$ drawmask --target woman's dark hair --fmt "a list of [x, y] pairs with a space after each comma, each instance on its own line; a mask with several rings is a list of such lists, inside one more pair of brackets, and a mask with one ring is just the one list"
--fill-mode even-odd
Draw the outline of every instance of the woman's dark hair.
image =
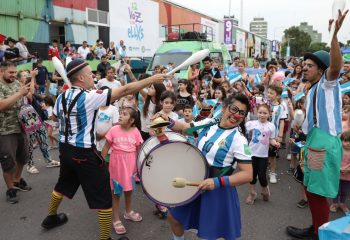
[[[291, 75], [292, 78], [296, 77], [297, 79], [301, 79], [303, 74], [303, 68], [301, 64], [297, 64], [294, 68], [293, 73]], [[301, 72], [297, 74], [296, 72], [296, 68], [298, 67], [301, 67]]]
[[[225, 89], [221, 86], [217, 86], [219, 87], [216, 87], [215, 92], [217, 90], [221, 91], [223, 95], [222, 100], [225, 100], [227, 96], [226, 93]], [[215, 93], [214, 94], [215, 96]]]
[[[190, 84], [190, 82], [186, 79], [180, 79], [179, 81], [178, 79], [178, 84], [179, 84], [181, 83], [186, 85], [186, 89], [188, 93], [192, 94], [192, 84]], [[179, 89], [178, 90], [179, 92]]]
[[[154, 114], [157, 112], [161, 110], [160, 101], [160, 97], [163, 92], [166, 91], [166, 88], [164, 84], [162, 83], [154, 83], [153, 85], [155, 89], [155, 103], [153, 103], [157, 106], [155, 108]], [[145, 100], [145, 103], [143, 107], [143, 113], [144, 117], [147, 117], [148, 114], [148, 110], [150, 102], [152, 97], [148, 95], [147, 96]]]
[[[234, 103], [235, 101], [239, 101], [241, 103], [246, 106], [246, 112], [248, 113], [250, 110], [250, 105], [249, 100], [244, 94], [240, 93], [236, 93], [229, 96], [229, 97], [224, 100], [223, 105], [226, 108], [230, 105]], [[240, 131], [245, 137], [246, 133], [245, 122], [244, 120], [240, 123], [239, 128], [240, 126]]]
[[164, 101], [166, 98], [170, 98], [172, 101], [172, 103], [176, 103], [176, 97], [174, 93], [174, 92], [167, 90], [163, 92], [160, 97], [160, 101]]
[[141, 128], [141, 123], [140, 119], [139, 112], [134, 109], [135, 108], [128, 107], [124, 107], [123, 110], [125, 110], [129, 112], [130, 118], [131, 119], [135, 120], [134, 121], [133, 125], [131, 126], [136, 127], [139, 129]]
[[47, 96], [45, 96], [43, 100], [44, 102], [47, 106], [51, 106], [54, 107], [55, 103], [53, 99], [51, 97]]

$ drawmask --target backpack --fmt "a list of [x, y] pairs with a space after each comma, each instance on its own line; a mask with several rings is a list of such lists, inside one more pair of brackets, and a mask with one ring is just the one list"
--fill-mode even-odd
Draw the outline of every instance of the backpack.
[[21, 127], [23, 131], [30, 134], [30, 133], [34, 133], [37, 130], [41, 128], [42, 124], [42, 122], [38, 114], [33, 107], [33, 106], [27, 103], [22, 105], [19, 112], [19, 116], [18, 116]]

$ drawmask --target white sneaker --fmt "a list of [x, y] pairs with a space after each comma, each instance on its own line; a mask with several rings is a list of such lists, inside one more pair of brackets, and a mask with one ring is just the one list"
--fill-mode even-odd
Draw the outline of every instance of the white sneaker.
[[273, 172], [271, 172], [270, 175], [270, 183], [274, 184], [277, 183], [277, 177], [276, 176], [277, 174]]
[[33, 174], [38, 174], [39, 172], [39, 171], [34, 165], [32, 166], [27, 166], [27, 172]]
[[52, 161], [48, 162], [46, 166], [47, 168], [58, 167], [60, 166], [60, 162], [55, 160], [50, 160]]
[[288, 154], [287, 156], [287, 160], [291, 160], [291, 154]]

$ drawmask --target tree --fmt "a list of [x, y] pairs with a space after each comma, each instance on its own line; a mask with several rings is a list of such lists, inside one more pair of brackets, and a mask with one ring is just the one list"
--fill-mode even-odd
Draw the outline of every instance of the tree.
[[290, 39], [289, 42], [290, 48], [290, 52], [291, 56], [303, 56], [307, 51], [310, 45], [312, 40], [310, 35], [307, 33], [302, 31], [297, 27], [294, 26], [287, 29], [284, 32], [285, 41], [282, 45], [282, 54], [285, 55], [286, 53], [286, 49], [288, 45], [288, 39]]
[[326, 46], [327, 44], [326, 43], [316, 42], [317, 43], [312, 43], [307, 50], [309, 52], [315, 52], [320, 50], [324, 50], [329, 52], [330, 49], [327, 47]]

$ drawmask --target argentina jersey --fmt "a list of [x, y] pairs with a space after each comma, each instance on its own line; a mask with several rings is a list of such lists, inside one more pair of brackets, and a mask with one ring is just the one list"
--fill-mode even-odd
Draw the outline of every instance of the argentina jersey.
[[342, 129], [341, 118], [342, 106], [342, 102], [340, 86], [339, 82], [337, 80], [331, 81], [326, 80], [326, 72], [317, 84], [314, 84], [309, 91], [306, 98], [306, 117], [303, 124], [302, 129], [305, 134], [311, 131], [314, 126], [313, 115], [314, 108], [313, 104], [313, 100], [316, 88], [317, 87], [316, 109], [317, 127], [325, 131], [331, 135], [336, 136], [342, 133]]
[[217, 167], [225, 167], [232, 166], [235, 158], [239, 161], [251, 161], [251, 152], [250, 152], [247, 140], [238, 130], [238, 128], [226, 129], [220, 128], [217, 124], [212, 126], [205, 128], [199, 133], [197, 146], [202, 153], [206, 158], [209, 165]]
[[97, 111], [99, 107], [109, 105], [111, 93], [110, 90], [96, 90], [88, 91], [73, 87], [65, 92], [59, 95], [56, 101], [53, 113], [58, 119], [59, 123], [59, 140], [61, 143], [65, 143], [65, 136], [66, 126], [62, 103], [62, 97], [64, 93], [67, 104], [67, 110], [75, 97], [82, 91], [83, 92], [72, 109], [69, 120], [68, 127], [68, 144], [76, 147], [85, 148], [90, 148], [96, 144], [95, 131], [95, 120]]
[[280, 120], [286, 119], [288, 116], [287, 110], [285, 108], [282, 104], [276, 105], [272, 105], [272, 104], [270, 105], [272, 113], [271, 116], [271, 121], [274, 125], [276, 130], [274, 136], [272, 136], [272, 138], [276, 138], [277, 137], [279, 132]]

